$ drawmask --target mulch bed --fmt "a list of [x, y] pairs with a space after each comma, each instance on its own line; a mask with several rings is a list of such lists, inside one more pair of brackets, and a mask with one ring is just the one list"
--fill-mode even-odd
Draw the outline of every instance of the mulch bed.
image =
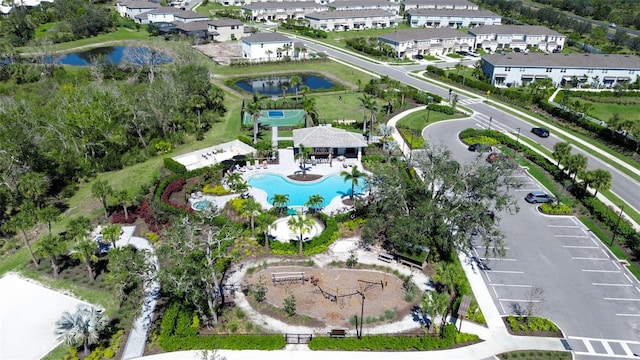
[[323, 177], [322, 175], [312, 174], [308, 174], [304, 175], [300, 174], [288, 175], [287, 177], [292, 180], [297, 181], [303, 182], [306, 181], [314, 181], [319, 179]]
[[503, 321], [508, 331], [511, 335], [520, 336], [524, 336], [547, 337], [553, 337], [562, 338], [564, 337], [561, 331], [553, 332], [555, 331], [515, 331], [517, 332], [512, 331], [511, 327], [506, 317], [502, 317]]
[[[380, 317], [387, 310], [393, 310], [397, 316], [408, 312], [412, 305], [404, 300], [404, 291], [402, 287], [402, 281], [395, 275], [374, 270], [317, 268], [296, 266], [272, 266], [255, 272], [245, 278], [246, 283], [252, 285], [257, 284], [262, 275], [267, 289], [266, 302], [275, 307], [282, 309], [285, 298], [294, 295], [296, 299], [297, 314], [310, 317], [316, 325], [350, 327], [349, 319], [354, 315], [359, 315], [361, 308], [361, 296], [356, 293], [362, 288], [366, 288], [365, 293], [366, 297], [364, 309], [365, 318]], [[279, 272], [303, 272], [307, 280], [303, 282], [292, 282], [272, 284], [272, 273]], [[340, 295], [337, 303], [327, 298], [336, 293]], [[319, 280], [318, 286], [311, 283], [311, 276]], [[374, 326], [381, 322], [375, 322], [367, 325]], [[382, 280], [384, 287], [379, 285]]]

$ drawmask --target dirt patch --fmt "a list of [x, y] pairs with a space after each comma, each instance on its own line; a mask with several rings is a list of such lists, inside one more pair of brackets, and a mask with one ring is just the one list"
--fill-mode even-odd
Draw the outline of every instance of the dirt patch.
[[[406, 314], [412, 305], [404, 300], [404, 291], [402, 287], [402, 281], [395, 275], [376, 270], [315, 268], [296, 266], [280, 266], [266, 268], [247, 276], [246, 283], [256, 285], [262, 275], [267, 289], [266, 302], [275, 307], [282, 309], [285, 298], [291, 295], [295, 296], [297, 314], [306, 316], [325, 326], [348, 327], [350, 318], [354, 315], [359, 315], [361, 310], [361, 297], [359, 293], [364, 290], [365, 298], [364, 311], [365, 325], [374, 326], [386, 321], [397, 319], [400, 314]], [[273, 283], [272, 278], [273, 273], [304, 272], [304, 281], [299, 278]], [[316, 286], [313, 279], [319, 279]]]
[[229, 65], [232, 58], [238, 58], [242, 57], [242, 53], [240, 41], [229, 41], [231, 42], [215, 43], [210, 43], [199, 45], [194, 45], [193, 48], [198, 51], [210, 58], [217, 63], [221, 65]]

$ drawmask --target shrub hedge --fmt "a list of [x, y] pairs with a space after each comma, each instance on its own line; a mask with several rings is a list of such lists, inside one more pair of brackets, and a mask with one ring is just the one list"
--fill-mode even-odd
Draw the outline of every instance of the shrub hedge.
[[354, 337], [342, 338], [320, 337], [314, 337], [309, 344], [310, 350], [335, 350], [358, 351], [421, 351], [450, 348], [454, 345], [475, 343], [479, 341], [478, 335], [472, 334], [458, 333], [454, 324], [447, 324], [444, 329], [442, 337], [420, 336], [411, 337], [407, 336], [395, 336], [381, 335], [363, 336], [361, 340]]
[[187, 172], [187, 170], [185, 166], [172, 158], [167, 157], [163, 159], [163, 162], [164, 168], [175, 174], [183, 174]]
[[[319, 213], [318, 215], [325, 223], [325, 228], [323, 232], [304, 244], [303, 253], [306, 256], [315, 255], [327, 251], [329, 246], [338, 238], [340, 234], [338, 231], [338, 221], [333, 217], [329, 217], [325, 214]], [[299, 245], [295, 243], [274, 242], [276, 241], [270, 243], [271, 253], [274, 255], [285, 255], [294, 256], [298, 254]]]
[[540, 205], [540, 211], [545, 214], [556, 215], [568, 215], [572, 213], [571, 207], [565, 204], [561, 203], [553, 204], [549, 203], [545, 203]]

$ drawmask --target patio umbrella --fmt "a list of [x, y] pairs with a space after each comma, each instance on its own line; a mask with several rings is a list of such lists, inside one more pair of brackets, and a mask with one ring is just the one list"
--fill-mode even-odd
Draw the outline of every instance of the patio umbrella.
[[244, 155], [236, 155], [232, 158], [234, 162], [240, 166], [245, 166], [246, 162], [246, 156]]
[[234, 167], [235, 163], [234, 160], [228, 159], [229, 160], [224, 160], [220, 163], [227, 169], [230, 169]]

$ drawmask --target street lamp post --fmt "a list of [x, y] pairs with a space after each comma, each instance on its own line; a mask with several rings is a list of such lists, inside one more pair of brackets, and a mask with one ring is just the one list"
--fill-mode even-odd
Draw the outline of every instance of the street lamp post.
[[521, 130], [518, 126], [517, 130], [516, 147], [516, 153], [519, 149], [519, 142], [520, 130]]
[[616, 224], [611, 241], [610, 246], [613, 246], [618, 230], [619, 224], [621, 220], [622, 215], [624, 210], [624, 205], [620, 205], [620, 210]]
[[491, 130], [492, 118], [490, 115], [489, 121], [489, 125], [488, 130]]

